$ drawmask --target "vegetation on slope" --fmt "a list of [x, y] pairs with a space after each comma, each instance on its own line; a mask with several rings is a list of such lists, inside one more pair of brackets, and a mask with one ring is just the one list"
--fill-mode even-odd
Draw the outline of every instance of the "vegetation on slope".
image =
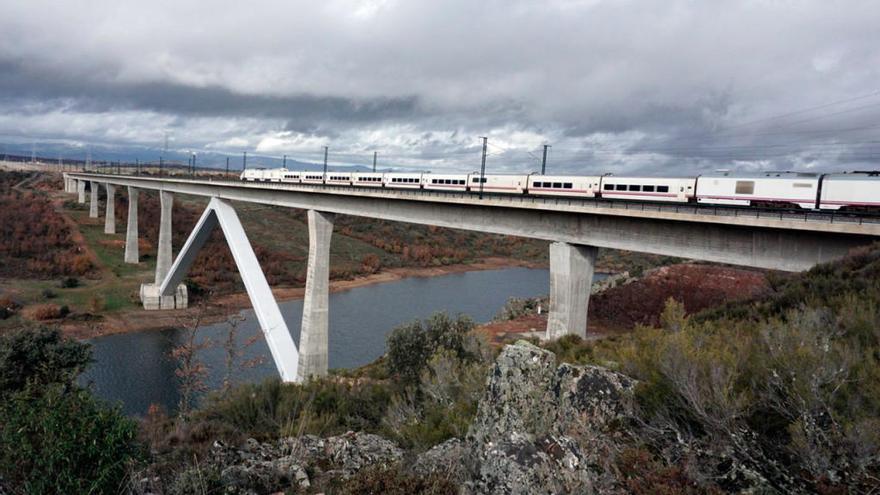
[[756, 483], [782, 491], [814, 491], [822, 493], [860, 492], [875, 484], [880, 474], [880, 275], [880, 247], [858, 251], [844, 260], [817, 267], [807, 273], [774, 278], [770, 293], [759, 299], [734, 303], [687, 318], [681, 304], [671, 301], [662, 315], [660, 328], [639, 327], [633, 334], [597, 343], [584, 343], [570, 337], [547, 346], [571, 362], [611, 365], [639, 380], [638, 396], [643, 425], [631, 446], [641, 454], [631, 457], [653, 467], [643, 477], [663, 472], [669, 475], [655, 477], [656, 484], [642, 487], [645, 493], [658, 491], [673, 477], [686, 472], [692, 481], [705, 489], [736, 491]]

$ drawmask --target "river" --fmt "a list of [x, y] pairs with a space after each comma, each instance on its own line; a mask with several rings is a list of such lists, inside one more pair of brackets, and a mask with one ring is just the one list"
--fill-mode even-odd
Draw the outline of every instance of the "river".
[[[330, 294], [329, 364], [330, 368], [351, 368], [369, 363], [384, 353], [386, 335], [396, 326], [418, 319], [423, 319], [438, 311], [468, 315], [478, 322], [490, 321], [510, 297], [532, 297], [549, 293], [549, 272], [545, 269], [509, 268], [497, 270], [466, 272], [433, 277], [418, 277], [357, 288]], [[142, 415], [153, 402], [173, 411], [179, 401], [175, 362], [170, 356], [171, 351], [182, 343], [185, 331], [176, 330], [148, 331], [103, 336], [92, 340], [94, 362], [81, 377], [81, 383], [90, 384], [98, 396], [112, 403], [119, 403], [126, 414]], [[234, 383], [256, 382], [278, 375], [252, 311], [240, 312], [245, 319], [237, 328], [238, 347], [244, 351], [240, 361], [263, 360], [258, 365], [248, 367], [234, 366]], [[219, 389], [226, 374], [224, 342], [229, 334], [229, 324], [222, 323], [199, 328], [197, 335], [206, 348], [199, 351], [199, 358], [209, 369], [206, 381], [209, 389]], [[302, 311], [302, 300], [281, 303], [281, 310], [298, 344]], [[597, 279], [605, 276], [597, 273]]]

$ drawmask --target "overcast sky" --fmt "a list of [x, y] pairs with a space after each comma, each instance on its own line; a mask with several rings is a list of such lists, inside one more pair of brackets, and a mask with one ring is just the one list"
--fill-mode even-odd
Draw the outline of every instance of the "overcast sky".
[[71, 1], [7, 0], [0, 3], [0, 140], [63, 140], [74, 146], [162, 147], [166, 132], [173, 149], [290, 156], [317, 161], [323, 145], [330, 146], [333, 161], [369, 163], [376, 149], [382, 163], [422, 169], [471, 171], [479, 167], [481, 135], [489, 136], [488, 170], [512, 172], [540, 169], [541, 144], [551, 144], [550, 168], [559, 172], [676, 173], [714, 169], [875, 168], [880, 160], [880, 1], [862, 1], [625, 1], [357, 0], [287, 1]]

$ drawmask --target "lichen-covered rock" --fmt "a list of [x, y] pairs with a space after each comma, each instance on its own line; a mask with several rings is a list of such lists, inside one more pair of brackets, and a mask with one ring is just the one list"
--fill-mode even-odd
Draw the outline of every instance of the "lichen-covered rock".
[[411, 466], [411, 470], [415, 473], [420, 475], [441, 474], [445, 478], [459, 484], [465, 481], [466, 469], [464, 464], [465, 450], [465, 446], [463, 442], [456, 438], [452, 438], [438, 445], [419, 455]]
[[325, 454], [332, 465], [342, 472], [344, 477], [350, 476], [364, 467], [380, 466], [387, 467], [400, 461], [403, 457], [403, 451], [393, 442], [377, 435], [360, 432], [349, 432], [342, 435], [327, 438], [325, 442]]
[[587, 493], [612, 489], [613, 481], [603, 463], [606, 459], [619, 424], [632, 417], [634, 381], [623, 375], [600, 367], [564, 365], [557, 367], [554, 353], [522, 341], [504, 348], [489, 375], [486, 393], [480, 403], [466, 440], [466, 454], [470, 480], [465, 485], [465, 491], [476, 494], [527, 493]]

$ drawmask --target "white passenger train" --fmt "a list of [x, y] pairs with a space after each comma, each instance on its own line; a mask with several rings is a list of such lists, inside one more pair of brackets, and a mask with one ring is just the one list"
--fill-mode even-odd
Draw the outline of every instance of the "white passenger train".
[[330, 172], [290, 171], [283, 169], [247, 169], [240, 175], [242, 181], [279, 182], [341, 186], [469, 192], [541, 196], [554, 196], [661, 202], [773, 207], [797, 207], [805, 209], [838, 210], [867, 210], [880, 211], [880, 171], [826, 174], [787, 172], [770, 172], [755, 174], [737, 174], [722, 172], [694, 177], [669, 178], [604, 175], [600, 176], [568, 176], [529, 174], [525, 175], [463, 174]]

